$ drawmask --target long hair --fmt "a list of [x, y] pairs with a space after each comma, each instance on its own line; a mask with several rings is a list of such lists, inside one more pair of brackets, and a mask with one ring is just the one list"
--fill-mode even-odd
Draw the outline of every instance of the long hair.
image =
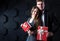
[[37, 12], [36, 12], [38, 16], [35, 17], [34, 20], [36, 26], [40, 25], [41, 23], [40, 18], [41, 20], [41, 17], [42, 11], [38, 9], [40, 8], [36, 7], [38, 6], [34, 6], [31, 10], [31, 15], [32, 13], [36, 8], [37, 10]]
[[40, 18], [42, 13], [42, 12], [37, 6], [33, 6], [35, 7], [32, 7], [31, 12], [31, 16], [33, 12], [36, 8], [37, 10], [37, 12], [36, 12], [38, 16], [35, 17], [35, 19], [38, 18]]

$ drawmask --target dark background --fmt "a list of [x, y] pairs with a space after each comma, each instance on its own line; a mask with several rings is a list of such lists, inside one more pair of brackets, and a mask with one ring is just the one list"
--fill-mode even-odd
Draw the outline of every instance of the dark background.
[[[27, 33], [26, 33], [21, 29], [20, 24], [27, 20], [30, 15], [30, 11], [32, 7], [33, 6], [34, 6], [36, 2], [34, 1], [36, 0], [0, 0], [0, 41], [25, 41], [27, 36]], [[55, 11], [57, 15], [56, 15], [58, 18], [60, 22], [60, 15], [59, 17], [60, 13], [59, 10], [60, 12], [60, 1], [58, 0], [45, 0], [46, 5], [46, 9], [49, 11], [53, 10], [54, 11]]]

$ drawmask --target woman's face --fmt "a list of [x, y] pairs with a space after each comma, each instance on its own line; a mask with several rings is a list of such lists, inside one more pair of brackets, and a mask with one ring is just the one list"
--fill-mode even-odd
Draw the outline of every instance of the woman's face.
[[31, 17], [34, 18], [36, 17], [38, 9], [37, 8], [33, 10], [32, 15]]

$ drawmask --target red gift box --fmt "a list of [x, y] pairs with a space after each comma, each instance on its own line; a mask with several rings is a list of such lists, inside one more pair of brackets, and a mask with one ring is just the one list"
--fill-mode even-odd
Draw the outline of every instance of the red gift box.
[[21, 25], [22, 28], [25, 32], [29, 30], [31, 26], [28, 22], [25, 22], [22, 24]]
[[48, 31], [48, 27], [44, 26], [38, 26], [37, 33], [37, 40], [40, 40], [47, 41]]

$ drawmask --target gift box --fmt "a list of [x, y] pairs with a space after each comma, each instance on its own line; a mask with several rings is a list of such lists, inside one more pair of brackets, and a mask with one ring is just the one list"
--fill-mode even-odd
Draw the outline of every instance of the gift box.
[[27, 22], [23, 22], [25, 23], [21, 24], [21, 26], [25, 33], [27, 31], [31, 28], [31, 25]]
[[37, 31], [37, 40], [40, 40], [47, 41], [48, 31], [48, 27], [44, 26], [38, 26]]

